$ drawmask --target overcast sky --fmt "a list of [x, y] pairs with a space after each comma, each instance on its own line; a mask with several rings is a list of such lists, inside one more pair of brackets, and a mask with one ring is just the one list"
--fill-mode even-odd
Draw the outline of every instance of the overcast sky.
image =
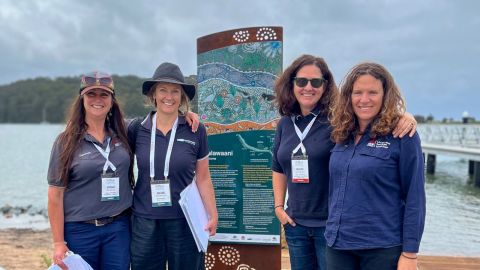
[[324, 57], [339, 83], [350, 67], [361, 61], [376, 61], [386, 66], [393, 75], [406, 98], [408, 110], [414, 114], [427, 115], [431, 113], [438, 119], [453, 117], [459, 120], [464, 110], [480, 120], [480, 1], [470, 0], [403, 0], [363, 1], [359, 0], [341, 1], [306, 0], [302, 1], [272, 0], [201, 1], [163, 0], [159, 1], [95, 0], [70, 1], [66, 0], [0, 0], [0, 85], [7, 84], [17, 80], [42, 76], [52, 77], [78, 75], [85, 71], [98, 69], [121, 75], [131, 74], [149, 78], [160, 62], [169, 61], [179, 64], [185, 75], [196, 74], [196, 39], [205, 35], [232, 29], [257, 26], [282, 26], [284, 31], [284, 68], [301, 54], [306, 53]]

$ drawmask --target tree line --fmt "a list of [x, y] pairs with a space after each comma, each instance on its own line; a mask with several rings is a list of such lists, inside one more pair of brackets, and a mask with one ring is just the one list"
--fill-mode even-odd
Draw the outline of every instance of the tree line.
[[[79, 92], [80, 82], [80, 76], [74, 77], [59, 77], [54, 79], [41, 77], [33, 79], [22, 80], [6, 85], [0, 86], [0, 123], [40, 123], [44, 122], [53, 123], [63, 123], [68, 109]], [[142, 84], [145, 79], [133, 75], [121, 76], [113, 75], [116, 97], [122, 107], [127, 118], [132, 118], [144, 115], [153, 108], [146, 106], [145, 97], [141, 93]], [[192, 75], [186, 78], [188, 83], [196, 84], [196, 76]], [[194, 99], [191, 108], [197, 112], [196, 99]]]

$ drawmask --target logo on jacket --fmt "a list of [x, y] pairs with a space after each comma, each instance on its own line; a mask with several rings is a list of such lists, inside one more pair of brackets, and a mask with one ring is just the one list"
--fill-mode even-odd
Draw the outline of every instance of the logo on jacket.
[[196, 145], [196, 143], [192, 141], [185, 139], [180, 138], [176, 140], [179, 142], [182, 142], [190, 144], [194, 146]]
[[378, 139], [373, 138], [367, 143], [367, 147], [379, 148], [383, 148], [388, 149], [390, 144], [390, 142], [377, 140]]

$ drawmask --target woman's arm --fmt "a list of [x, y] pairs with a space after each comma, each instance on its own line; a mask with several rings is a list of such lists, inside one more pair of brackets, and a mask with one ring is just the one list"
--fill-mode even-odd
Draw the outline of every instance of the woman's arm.
[[206, 226], [205, 230], [209, 231], [210, 236], [215, 235], [217, 227], [218, 219], [218, 215], [217, 211], [214, 191], [209, 170], [209, 163], [208, 156], [200, 160], [197, 160], [196, 167], [196, 173], [197, 185], [204, 204], [206, 209], [209, 216], [209, 221]]
[[66, 265], [62, 261], [68, 249], [64, 240], [64, 215], [63, 200], [64, 192], [65, 188], [61, 187], [49, 186], [48, 191], [48, 212], [53, 240], [53, 262], [59, 266], [63, 269], [68, 269]]
[[272, 171], [272, 180], [274, 196], [274, 210], [277, 217], [281, 224], [284, 225], [288, 223], [293, 226], [297, 224], [290, 218], [284, 209], [286, 190], [287, 189], [286, 185], [287, 178], [284, 174]]
[[196, 132], [198, 130], [199, 124], [199, 119], [198, 114], [195, 113], [190, 111], [187, 111], [185, 114], [185, 119], [190, 126], [191, 126], [192, 132]]
[[413, 115], [407, 112], [406, 112], [398, 122], [395, 128], [392, 133], [395, 138], [397, 137], [401, 138], [407, 134], [411, 137], [415, 134], [416, 130], [417, 122], [413, 116]]
[[421, 147], [421, 142], [417, 133], [413, 138], [405, 138], [401, 139], [401, 149], [399, 163], [400, 179], [402, 195], [405, 206], [403, 222], [403, 244], [402, 242], [403, 251], [398, 263], [398, 269], [416, 269], [416, 253], [418, 252], [424, 228], [426, 209], [425, 187], [424, 168], [424, 162]]

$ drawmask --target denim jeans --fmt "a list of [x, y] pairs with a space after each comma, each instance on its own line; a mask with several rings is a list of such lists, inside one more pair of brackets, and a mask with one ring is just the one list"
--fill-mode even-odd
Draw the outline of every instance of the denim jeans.
[[68, 222], [64, 224], [64, 237], [69, 249], [83, 258], [95, 270], [128, 270], [130, 265], [130, 216], [124, 216], [119, 218], [111, 223], [98, 227], [93, 224], [89, 224], [81, 222]]
[[306, 227], [298, 224], [294, 227], [287, 223], [284, 227], [287, 244], [289, 249], [291, 269], [294, 270], [326, 270], [325, 252], [326, 242], [324, 237], [325, 227]]
[[187, 222], [184, 218], [180, 219], [152, 219], [144, 218], [133, 215], [131, 248], [132, 270], [165, 270], [167, 262], [169, 270], [204, 270], [204, 253], [198, 251], [196, 244]]
[[338, 250], [327, 246], [326, 254], [328, 269], [331, 270], [379, 270], [377, 269], [386, 270], [396, 270], [397, 268], [399, 258], [402, 251], [402, 246], [395, 246], [397, 247], [372, 249], [354, 250]]

